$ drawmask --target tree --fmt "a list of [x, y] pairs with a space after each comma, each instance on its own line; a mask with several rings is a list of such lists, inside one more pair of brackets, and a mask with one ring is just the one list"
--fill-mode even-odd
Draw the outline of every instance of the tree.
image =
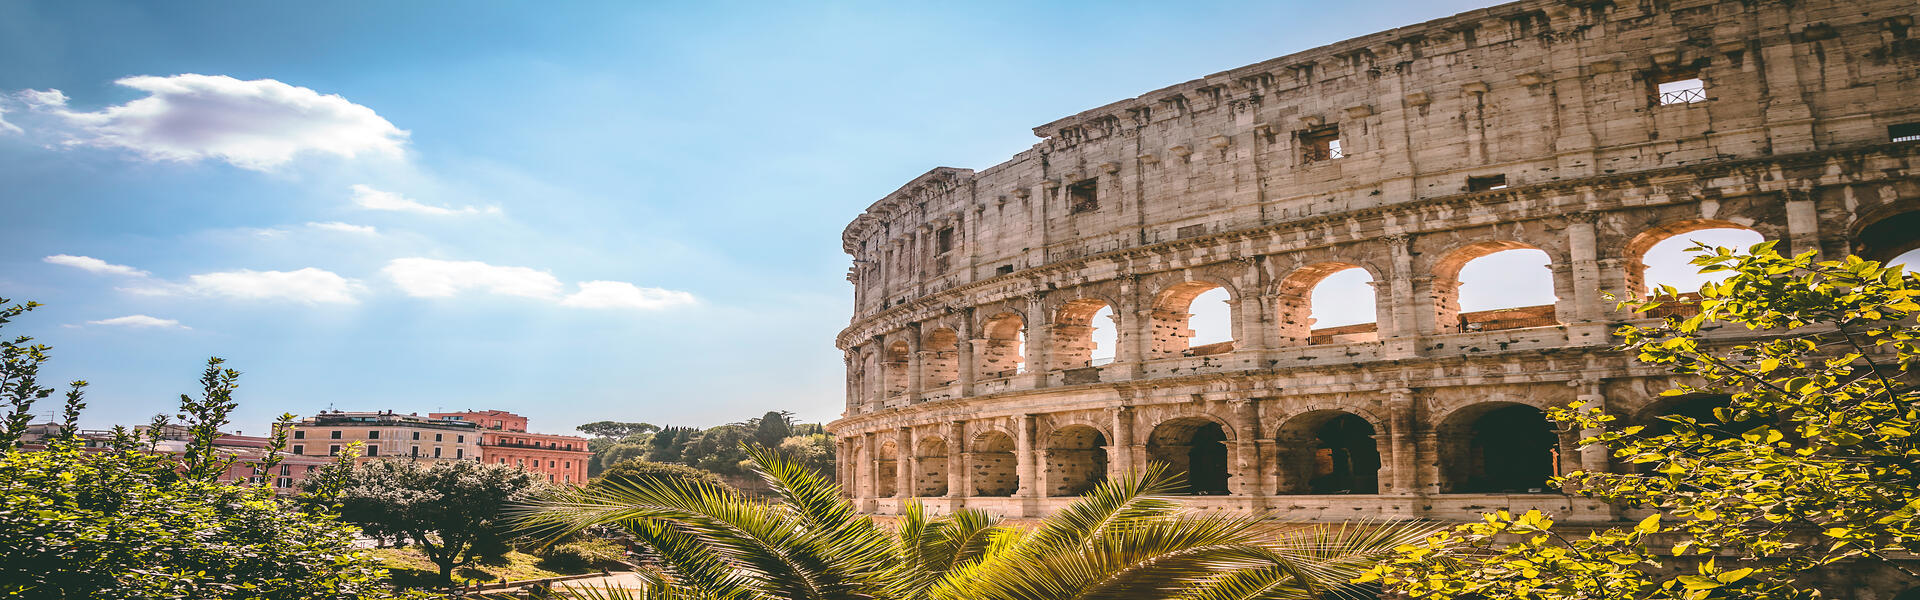
[[653, 436], [649, 443], [650, 447], [647, 455], [647, 459], [654, 462], [670, 462], [675, 463], [682, 462], [685, 448], [689, 440], [698, 430], [685, 427], [667, 426]]
[[[1640, 467], [1628, 473], [1572, 473], [1558, 482], [1580, 494], [1654, 511], [1637, 524], [1578, 537], [1562, 535], [1546, 515], [1497, 513], [1410, 547], [1368, 576], [1417, 598], [1788, 598], [1812, 594], [1798, 579], [1806, 572], [1842, 561], [1879, 565], [1920, 581], [1920, 575], [1893, 557], [1913, 550], [1920, 537], [1920, 397], [1911, 370], [1920, 351], [1920, 329], [1912, 319], [1920, 310], [1920, 277], [1855, 257], [1817, 262], [1811, 253], [1782, 257], [1769, 241], [1744, 252], [1699, 246], [1692, 262], [1704, 273], [1730, 273], [1724, 281], [1702, 285], [1697, 315], [1668, 318], [1657, 328], [1625, 327], [1618, 332], [1639, 361], [1697, 380], [1667, 394], [1716, 394], [1730, 398], [1707, 419], [1671, 415], [1667, 427], [1616, 426], [1598, 406], [1555, 411], [1554, 419], [1599, 432], [1582, 443], [1604, 445], [1625, 462]], [[1664, 286], [1648, 301], [1624, 304], [1639, 311], [1682, 300], [1676, 290]], [[1710, 331], [1749, 329], [1760, 337], [1737, 344], [1718, 340]]]
[[[232, 399], [239, 373], [222, 367], [219, 358], [209, 360], [200, 398], [182, 397], [180, 418], [192, 433], [185, 453], [178, 455], [152, 452], [158, 430], [143, 441], [127, 430], [117, 428], [107, 448], [84, 448], [76, 433], [77, 420], [85, 404], [80, 381], [67, 393], [59, 434], [38, 451], [22, 446], [20, 435], [34, 402], [53, 393], [34, 380], [40, 365], [46, 361], [48, 348], [22, 336], [0, 343], [0, 391], [11, 403], [0, 442], [0, 596], [42, 598], [218, 598], [341, 599], [385, 596], [381, 574], [370, 554], [353, 546], [354, 530], [325, 511], [305, 511], [274, 495], [266, 480], [237, 484], [216, 481], [231, 463], [212, 447], [235, 405]], [[271, 470], [286, 439], [276, 434], [265, 458], [253, 464], [256, 475]], [[0, 326], [34, 308], [32, 303], [0, 307]]]
[[755, 502], [724, 488], [697, 481], [671, 480], [559, 490], [519, 509], [524, 528], [545, 539], [558, 539], [591, 526], [620, 526], [664, 566], [643, 590], [628, 593], [610, 591], [586, 596], [655, 598], [842, 599], [1180, 598], [1190, 600], [1316, 597], [1343, 586], [1379, 557], [1432, 531], [1430, 526], [1404, 523], [1360, 526], [1310, 525], [1270, 530], [1258, 516], [1231, 514], [1198, 515], [1165, 495], [1178, 487], [1159, 465], [1140, 475], [1113, 479], [1032, 528], [1003, 527], [985, 513], [967, 509], [936, 519], [914, 502], [891, 531], [855, 511], [830, 480], [771, 449], [750, 449], [756, 470], [778, 494], [778, 503]]
[[783, 440], [792, 435], [790, 423], [791, 413], [783, 411], [770, 411], [757, 420], [754, 424], [753, 441], [761, 446], [770, 448], [778, 446]]
[[369, 535], [404, 540], [418, 546], [438, 568], [442, 583], [451, 584], [454, 569], [502, 557], [512, 549], [506, 544], [512, 535], [502, 516], [505, 507], [536, 489], [540, 481], [532, 474], [514, 466], [466, 461], [434, 462], [430, 464], [399, 460], [374, 460], [358, 466], [347, 477], [337, 500], [343, 520], [362, 526]]
[[821, 433], [806, 435], [798, 435], [786, 438], [778, 447], [781, 452], [791, 457], [804, 467], [829, 477], [833, 476], [837, 467], [835, 441], [832, 435]]
[[729, 424], [702, 430], [694, 435], [683, 451], [683, 463], [725, 476], [743, 476], [749, 474], [748, 458], [743, 446], [752, 441], [754, 430], [740, 424]]
[[593, 485], [607, 485], [613, 482], [620, 482], [630, 486], [658, 480], [677, 479], [700, 481], [716, 487], [726, 487], [724, 481], [717, 475], [711, 472], [683, 465], [651, 462], [640, 459], [630, 459], [615, 464], [604, 472], [600, 478], [594, 480]]
[[649, 423], [637, 422], [598, 421], [577, 426], [576, 429], [591, 436], [616, 440], [623, 440], [636, 435], [660, 431], [660, 427]]

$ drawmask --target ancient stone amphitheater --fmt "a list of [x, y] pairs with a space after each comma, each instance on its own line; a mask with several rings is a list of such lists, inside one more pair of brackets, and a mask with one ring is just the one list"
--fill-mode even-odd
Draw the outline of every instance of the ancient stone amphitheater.
[[[1715, 398], [1661, 398], [1674, 380], [1611, 349], [1613, 328], [1659, 316], [1620, 311], [1603, 293], [1642, 289], [1645, 252], [1660, 240], [1704, 228], [1746, 228], [1795, 250], [1886, 259], [1920, 244], [1920, 52], [1913, 0], [1699, 0], [1589, 1], [1525, 0], [1333, 44], [1168, 87], [1045, 124], [1034, 147], [984, 171], [937, 167], [875, 203], [844, 230], [856, 311], [837, 341], [847, 362], [846, 415], [829, 426], [839, 437], [842, 482], [865, 511], [892, 513], [913, 497], [939, 512], [965, 506], [1010, 516], [1040, 516], [1104, 478], [1158, 460], [1188, 474], [1194, 505], [1215, 510], [1278, 509], [1297, 519], [1404, 515], [1458, 520], [1492, 508], [1545, 508], [1575, 523], [1611, 520], [1614, 508], [1555, 493], [1542, 483], [1557, 471], [1622, 468], [1604, 453], [1578, 449], [1579, 431], [1556, 430], [1541, 409], [1578, 400], [1600, 404], [1632, 423], [1711, 405]], [[1458, 301], [1463, 264], [1516, 247], [1545, 251], [1557, 301], [1543, 306], [1463, 313]], [[1358, 267], [1373, 278], [1375, 324], [1314, 329], [1310, 291], [1329, 274]], [[1231, 342], [1189, 346], [1191, 302], [1213, 288], [1229, 295]], [[1111, 362], [1094, 360], [1093, 316], [1109, 308], [1118, 334]]]

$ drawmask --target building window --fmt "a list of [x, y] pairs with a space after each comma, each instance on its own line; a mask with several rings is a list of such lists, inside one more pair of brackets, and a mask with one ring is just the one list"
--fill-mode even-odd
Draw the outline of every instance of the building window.
[[564, 463], [564, 467], [570, 469], [571, 467], [571, 462], [569, 461], [565, 461]]
[[499, 459], [499, 464], [506, 464], [507, 460], [508, 459], [502, 458]]
[[292, 479], [288, 477], [281, 477], [276, 479], [276, 487], [283, 488], [292, 488]]
[[338, 445], [330, 445], [329, 450], [329, 456], [337, 456], [340, 452], [341, 447]]
[[1474, 192], [1505, 189], [1508, 187], [1504, 173], [1499, 175], [1479, 176], [1471, 176], [1467, 178], [1467, 187], [1469, 192]]
[[330, 439], [342, 439], [342, 432], [339, 430], [330, 431]]
[[935, 246], [937, 254], [944, 254], [953, 250], [953, 241], [954, 227], [943, 227], [936, 232], [935, 237]]
[[1095, 211], [1099, 209], [1097, 179], [1089, 179], [1067, 186], [1067, 196], [1071, 214], [1076, 214]]
[[292, 446], [292, 455], [304, 455], [304, 445], [297, 444]]
[[464, 443], [464, 435], [458, 435], [457, 438], [457, 443]]
[[1339, 159], [1344, 157], [1338, 125], [1330, 125], [1323, 127], [1306, 131], [1300, 134], [1303, 161], [1309, 163]]
[[293, 430], [293, 439], [305, 439], [305, 432], [302, 430]]
[[441, 458], [442, 454], [442, 448], [436, 446], [433, 450], [433, 458]]
[[280, 475], [291, 475], [291, 466], [283, 465], [280, 469]]
[[366, 447], [366, 456], [372, 457], [378, 455], [378, 447], [370, 445]]
[[456, 448], [456, 454], [455, 459], [464, 459], [464, 448]]
[[434, 437], [434, 442], [439, 442], [443, 441], [443, 434], [436, 433]]
[[376, 430], [369, 430], [367, 439], [380, 439], [380, 431]]
[[420, 454], [420, 447], [416, 445], [411, 447], [410, 456], [418, 457]]
[[1690, 104], [1707, 100], [1704, 91], [1704, 81], [1699, 78], [1697, 70], [1688, 70], [1661, 74], [1654, 78], [1656, 105]]
[[556, 461], [550, 460], [549, 461], [549, 468], [554, 468], [556, 465]]
[[996, 275], [1008, 275], [1013, 273], [1014, 269], [1013, 265], [1003, 265], [996, 268]]
[[416, 441], [420, 439], [420, 432], [415, 431], [411, 433], [411, 439]]
[[1920, 122], [1899, 124], [1888, 126], [1889, 137], [1891, 142], [1909, 142], [1920, 141]]

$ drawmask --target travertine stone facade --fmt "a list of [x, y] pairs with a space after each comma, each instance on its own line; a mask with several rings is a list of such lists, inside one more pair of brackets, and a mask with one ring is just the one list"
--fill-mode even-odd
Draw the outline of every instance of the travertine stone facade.
[[[1575, 468], [1614, 469], [1605, 453], [1575, 449], [1581, 432], [1551, 429], [1540, 409], [1583, 399], [1638, 422], [1714, 399], [1660, 399], [1671, 378], [1610, 350], [1612, 327], [1652, 316], [1618, 311], [1602, 292], [1639, 289], [1646, 249], [1669, 236], [1711, 227], [1745, 227], [1794, 249], [1889, 258], [1920, 243], [1920, 52], [1911, 0], [1584, 2], [1525, 0], [1368, 36], [1205, 77], [1044, 124], [1037, 146], [987, 170], [936, 168], [874, 204], [845, 230], [856, 312], [837, 342], [847, 358], [846, 416], [829, 426], [839, 437], [843, 484], [867, 511], [892, 512], [912, 496], [938, 511], [970, 506], [1008, 515], [1040, 515], [1100, 479], [1157, 460], [1189, 473], [1196, 505], [1225, 510], [1276, 508], [1293, 517], [1419, 516], [1462, 519], [1491, 508], [1545, 508], [1572, 522], [1615, 519], [1613, 508], [1539, 490], [1546, 476]], [[1468, 260], [1513, 247], [1549, 254], [1557, 303], [1516, 310], [1461, 314], [1457, 275]], [[1317, 330], [1307, 320], [1312, 288], [1330, 273], [1357, 266], [1373, 277], [1377, 324]], [[1217, 287], [1231, 294], [1233, 342], [1190, 348], [1187, 316], [1192, 298]], [[1112, 307], [1119, 334], [1115, 361], [1093, 365], [1090, 318]]]

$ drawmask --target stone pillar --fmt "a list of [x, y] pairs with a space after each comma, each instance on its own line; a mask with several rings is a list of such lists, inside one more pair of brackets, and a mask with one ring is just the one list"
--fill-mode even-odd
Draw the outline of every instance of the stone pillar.
[[1391, 259], [1391, 268], [1384, 302], [1380, 301], [1380, 288], [1376, 287], [1376, 299], [1386, 307], [1377, 314], [1377, 325], [1380, 339], [1384, 341], [1383, 358], [1409, 358], [1417, 353], [1418, 342], [1417, 337], [1423, 333], [1420, 315], [1432, 313], [1431, 306], [1417, 302], [1415, 280], [1410, 249], [1411, 239], [1407, 234], [1387, 235], [1383, 241], [1388, 245]]
[[975, 379], [975, 362], [976, 344], [974, 340], [964, 336], [956, 340], [958, 396], [963, 398], [972, 396]]
[[1798, 190], [1789, 190], [1784, 193], [1786, 197], [1785, 203], [1789, 249], [1783, 253], [1796, 254], [1810, 250], [1816, 251], [1815, 260], [1819, 259], [1820, 242], [1819, 238], [1817, 206], [1810, 193]]
[[1231, 493], [1237, 496], [1264, 496], [1261, 484], [1262, 467], [1257, 441], [1261, 434], [1258, 419], [1259, 398], [1250, 398], [1232, 403], [1232, 416], [1235, 433], [1234, 445], [1235, 453], [1234, 469], [1230, 489]]
[[1265, 293], [1266, 288], [1261, 261], [1256, 257], [1246, 257], [1239, 260], [1245, 268], [1244, 281], [1248, 283], [1241, 288], [1241, 296], [1233, 298], [1230, 304], [1232, 319], [1236, 326], [1234, 333], [1236, 350], [1255, 350], [1268, 348], [1269, 330], [1273, 327], [1272, 304]]
[[1109, 453], [1109, 478], [1117, 478], [1136, 470], [1132, 460], [1133, 432], [1133, 408], [1129, 406], [1120, 406], [1109, 409], [1113, 437], [1111, 441], [1112, 449]]
[[1604, 321], [1606, 310], [1602, 293], [1603, 282], [1601, 276], [1596, 228], [1597, 214], [1589, 212], [1571, 214], [1567, 227], [1570, 261], [1569, 270], [1572, 289], [1572, 314], [1562, 317], [1562, 321], [1568, 323], [1569, 342], [1575, 345], [1599, 345], [1612, 343], [1607, 325]]
[[924, 391], [924, 375], [923, 366], [924, 360], [921, 349], [922, 339], [920, 323], [910, 323], [907, 328], [908, 338], [908, 355], [907, 376], [908, 382], [906, 395], [909, 404], [921, 402]]
[[1042, 302], [1043, 294], [1039, 292], [1030, 292], [1027, 296], [1025, 353], [1024, 362], [1029, 388], [1038, 388], [1047, 386], [1050, 364], [1049, 351], [1051, 347], [1051, 339], [1052, 321]]
[[909, 498], [915, 496], [915, 463], [918, 459], [913, 450], [912, 429], [907, 427], [900, 427], [896, 433], [896, 498]]
[[1391, 451], [1389, 455], [1392, 467], [1391, 494], [1416, 494], [1418, 482], [1417, 472], [1418, 464], [1415, 437], [1415, 410], [1412, 389], [1400, 388], [1389, 391], [1389, 432]]
[[[1578, 448], [1580, 470], [1593, 473], [1604, 473], [1610, 471], [1611, 451], [1605, 444], [1595, 444]], [[1607, 410], [1606, 399], [1602, 392], [1602, 379], [1584, 379], [1569, 382], [1579, 388], [1576, 399], [1583, 404], [1581, 410], [1596, 409]], [[1604, 431], [1599, 428], [1584, 428], [1578, 433], [1581, 439], [1599, 436]]]
[[956, 420], [948, 423], [946, 427], [946, 436], [948, 440], [948, 497], [954, 501], [950, 503], [950, 509], [960, 509], [963, 498], [971, 495], [970, 481], [968, 477], [970, 466], [966, 459], [968, 447], [965, 430], [965, 421]]
[[1440, 450], [1440, 441], [1438, 433], [1433, 426], [1424, 426], [1416, 424], [1415, 449], [1414, 455], [1417, 462], [1417, 493], [1438, 494], [1443, 486], [1439, 460]]
[[853, 495], [853, 488], [850, 481], [850, 471], [847, 467], [850, 461], [851, 444], [846, 437], [835, 437], [835, 481], [841, 488], [840, 497], [850, 499]]
[[1036, 497], [1039, 490], [1037, 486], [1035, 437], [1036, 433], [1036, 417], [1031, 414], [1021, 414], [1016, 417], [1016, 475], [1019, 480], [1014, 496], [1025, 498]]
[[858, 468], [860, 475], [863, 480], [859, 496], [861, 500], [861, 509], [866, 512], [873, 512], [877, 510], [878, 486], [879, 476], [878, 461], [879, 435], [875, 432], [863, 433], [863, 444], [862, 461]]

